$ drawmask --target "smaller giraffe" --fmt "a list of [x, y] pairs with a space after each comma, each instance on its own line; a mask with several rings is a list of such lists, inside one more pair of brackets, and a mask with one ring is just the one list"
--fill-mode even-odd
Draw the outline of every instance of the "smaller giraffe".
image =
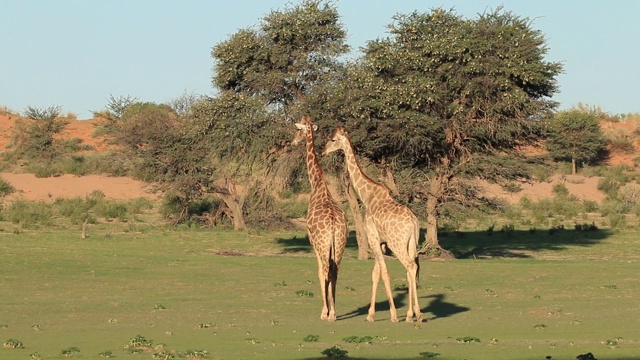
[[312, 122], [310, 117], [306, 116], [294, 125], [299, 129], [291, 144], [295, 146], [303, 140], [306, 140], [306, 160], [309, 179], [311, 186], [311, 192], [306, 219], [306, 225], [310, 242], [316, 255], [318, 268], [318, 276], [320, 284], [323, 302], [322, 312], [320, 318], [323, 320], [336, 321], [335, 306], [335, 293], [339, 267], [345, 248], [347, 240], [347, 224], [345, 214], [332, 197], [325, 182], [322, 169], [318, 162], [314, 145], [314, 131], [318, 128]]
[[371, 301], [366, 321], [374, 321], [375, 307], [377, 287], [381, 276], [384, 284], [387, 297], [389, 304], [392, 322], [398, 322], [396, 310], [390, 285], [390, 281], [381, 245], [386, 245], [393, 253], [407, 270], [407, 277], [409, 292], [408, 297], [409, 301], [406, 321], [411, 322], [415, 313], [417, 322], [422, 321], [421, 311], [418, 303], [417, 282], [419, 271], [419, 261], [417, 253], [417, 246], [419, 238], [419, 224], [416, 216], [406, 207], [398, 203], [391, 197], [387, 188], [372, 179], [363, 172], [358, 163], [350, 140], [344, 128], [339, 126], [334, 131], [325, 148], [323, 156], [341, 149], [345, 155], [345, 164], [350, 177], [352, 185], [365, 207], [365, 226], [370, 247], [375, 254], [375, 262], [372, 274], [372, 288]]

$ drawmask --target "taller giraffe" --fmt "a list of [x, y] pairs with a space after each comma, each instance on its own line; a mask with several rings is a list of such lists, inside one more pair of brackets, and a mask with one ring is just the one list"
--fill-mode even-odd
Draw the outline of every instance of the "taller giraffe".
[[306, 143], [306, 161], [311, 188], [311, 192], [306, 219], [306, 225], [310, 242], [316, 255], [318, 268], [318, 276], [320, 284], [323, 302], [322, 312], [320, 318], [323, 320], [336, 321], [335, 306], [335, 295], [339, 266], [344, 253], [347, 240], [347, 222], [344, 212], [333, 199], [325, 182], [322, 169], [319, 164], [314, 146], [314, 131], [318, 128], [312, 122], [310, 117], [305, 116], [295, 125], [299, 130], [291, 145], [296, 145], [304, 139]]
[[417, 286], [417, 280], [419, 272], [419, 262], [417, 252], [417, 248], [419, 237], [419, 225], [416, 216], [406, 207], [395, 201], [390, 195], [388, 189], [381, 184], [373, 180], [363, 172], [358, 163], [350, 140], [343, 127], [338, 127], [334, 131], [324, 150], [323, 155], [339, 150], [344, 152], [346, 166], [353, 186], [365, 207], [365, 228], [367, 232], [369, 244], [375, 256], [375, 263], [372, 275], [372, 286], [371, 301], [366, 321], [374, 321], [376, 292], [380, 276], [382, 276], [390, 309], [391, 321], [398, 322], [397, 315], [390, 285], [390, 281], [381, 246], [385, 243], [407, 270], [407, 277], [409, 292], [409, 302], [406, 321], [412, 322], [414, 313], [417, 321], [422, 321], [422, 314], [418, 303]]

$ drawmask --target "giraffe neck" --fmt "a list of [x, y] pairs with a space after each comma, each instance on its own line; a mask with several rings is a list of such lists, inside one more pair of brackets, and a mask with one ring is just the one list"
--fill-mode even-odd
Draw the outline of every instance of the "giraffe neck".
[[345, 154], [345, 160], [348, 172], [351, 179], [352, 185], [361, 200], [366, 206], [371, 204], [379, 190], [385, 190], [381, 185], [372, 179], [361, 170], [353, 149], [350, 139], [347, 136], [347, 146], [343, 149]]
[[305, 134], [306, 138], [306, 159], [309, 179], [312, 191], [312, 193], [316, 193], [318, 190], [322, 190], [326, 189], [326, 183], [325, 185], [322, 169], [319, 164], [318, 161], [314, 145], [314, 137], [313, 130], [311, 129]]

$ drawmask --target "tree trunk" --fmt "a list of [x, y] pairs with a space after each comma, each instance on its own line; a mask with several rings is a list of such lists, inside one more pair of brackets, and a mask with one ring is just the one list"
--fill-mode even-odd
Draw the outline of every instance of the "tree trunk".
[[225, 204], [229, 208], [234, 230], [246, 230], [247, 228], [244, 216], [244, 205], [246, 197], [246, 189], [238, 190], [234, 184], [226, 180], [224, 185], [215, 187], [215, 193]]
[[437, 214], [437, 207], [444, 193], [446, 182], [446, 178], [439, 176], [435, 176], [429, 183], [429, 187], [427, 192], [426, 209], [426, 216], [427, 220], [426, 229], [426, 237], [425, 242], [419, 251], [420, 254], [424, 254], [430, 257], [437, 257], [445, 259], [453, 259], [455, 258], [451, 252], [442, 248], [439, 243], [437, 231], [438, 231]]
[[345, 195], [348, 201], [349, 207], [352, 212], [355, 224], [356, 237], [358, 248], [358, 260], [367, 260], [371, 258], [371, 250], [369, 246], [364, 219], [364, 210], [360, 203], [359, 203], [357, 195], [349, 182], [348, 177], [343, 177], [343, 183], [346, 190]]
[[577, 167], [576, 160], [573, 156], [571, 160], [572, 166], [572, 174], [575, 175], [576, 175], [577, 171]]

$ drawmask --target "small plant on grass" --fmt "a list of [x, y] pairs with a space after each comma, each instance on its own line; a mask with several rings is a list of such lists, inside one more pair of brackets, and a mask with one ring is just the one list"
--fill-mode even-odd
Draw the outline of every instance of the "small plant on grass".
[[356, 336], [351, 336], [343, 338], [343, 342], [344, 341], [348, 343], [354, 343], [358, 344], [362, 343], [371, 344], [373, 339], [371, 336], [366, 336], [362, 337]]
[[439, 353], [427, 351], [425, 352], [423, 352], [419, 353], [420, 356], [426, 358], [434, 358], [440, 355]]
[[36, 352], [37, 353], [34, 353], [30, 354], [29, 359], [34, 360], [42, 360], [42, 356]]
[[61, 354], [65, 357], [72, 357], [76, 354], [80, 352], [80, 349], [76, 347], [69, 347], [71, 348], [63, 349], [61, 352]]
[[297, 290], [295, 294], [299, 297], [313, 297], [314, 295], [311, 291], [303, 290]]
[[113, 355], [112, 351], [104, 351], [98, 354], [101, 357], [108, 358], [112, 358], [116, 356], [114, 355]]
[[475, 343], [480, 343], [481, 341], [480, 339], [476, 337], [466, 336], [465, 337], [461, 337], [456, 339], [457, 342], [460, 343], [468, 344]]
[[542, 330], [547, 328], [547, 325], [543, 324], [538, 324], [533, 327], [537, 330]]
[[16, 339], [9, 339], [3, 343], [3, 347], [9, 349], [20, 349], [24, 348], [24, 344], [20, 341]]
[[139, 352], [149, 350], [153, 348], [153, 341], [151, 340], [147, 340], [144, 336], [138, 335], [133, 338], [129, 340], [125, 347], [127, 349], [131, 352]]
[[308, 335], [302, 340], [305, 342], [317, 342], [319, 339], [319, 335]]
[[341, 358], [348, 357], [348, 351], [344, 350], [337, 346], [334, 346], [330, 348], [324, 350], [320, 353], [323, 355], [330, 358]]
[[209, 354], [208, 351], [204, 350], [187, 350], [185, 353], [186, 358], [192, 360], [200, 359], [204, 359], [208, 358]]
[[159, 303], [157, 303], [154, 305], [154, 309], [161, 310], [167, 309], [166, 308], [163, 304]]

